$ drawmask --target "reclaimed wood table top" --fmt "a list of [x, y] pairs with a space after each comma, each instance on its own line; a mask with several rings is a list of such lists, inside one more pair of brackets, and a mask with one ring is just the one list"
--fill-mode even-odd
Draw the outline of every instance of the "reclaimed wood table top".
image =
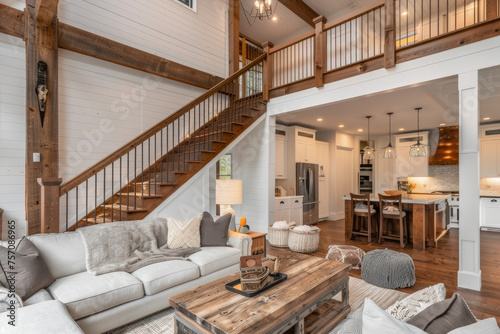
[[[338, 286], [345, 285], [348, 279], [348, 273], [350, 265], [296, 253], [294, 257], [287, 257], [282, 259], [280, 272], [288, 275], [287, 280], [269, 289], [254, 297], [249, 298], [227, 290], [224, 285], [239, 278], [239, 272], [171, 297], [169, 303], [182, 318], [189, 319], [200, 325], [209, 333], [267, 333], [275, 331], [280, 324], [288, 323], [303, 310], [303, 308], [318, 302], [325, 294]], [[342, 310], [342, 316], [346, 315], [350, 309], [347, 304]]]

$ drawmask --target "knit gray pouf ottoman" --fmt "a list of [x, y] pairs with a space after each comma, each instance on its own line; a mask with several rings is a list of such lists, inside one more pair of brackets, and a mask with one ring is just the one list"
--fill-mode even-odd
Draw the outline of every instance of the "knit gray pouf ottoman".
[[413, 261], [409, 255], [386, 249], [382, 250], [378, 249], [366, 253], [362, 260], [361, 271], [361, 275], [363, 280], [369, 283], [380, 287], [394, 289], [399, 288], [410, 287], [415, 284], [415, 269]]

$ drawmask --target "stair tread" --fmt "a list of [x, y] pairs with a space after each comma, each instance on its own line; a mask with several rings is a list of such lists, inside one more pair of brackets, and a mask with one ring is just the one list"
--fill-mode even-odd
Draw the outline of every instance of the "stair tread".
[[[150, 194], [146, 191], [143, 192], [145, 193], [137, 192], [129, 192], [127, 193], [126, 191], [121, 193], [122, 195], [122, 197], [127, 195], [132, 196], [148, 198], [160, 198], [163, 196], [159, 195], [152, 195], [154, 194], [148, 195]], [[119, 197], [119, 194], [118, 195]]]
[[147, 210], [143, 208], [134, 208], [133, 206], [121, 205], [114, 203], [116, 204], [109, 204], [105, 205], [106, 208], [110, 208], [113, 207], [113, 209], [121, 210], [129, 212], [146, 212]]

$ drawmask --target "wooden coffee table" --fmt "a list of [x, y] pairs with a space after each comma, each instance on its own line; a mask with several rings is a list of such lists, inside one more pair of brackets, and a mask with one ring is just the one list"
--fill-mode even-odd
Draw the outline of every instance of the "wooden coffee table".
[[[282, 260], [282, 267], [280, 271], [288, 275], [288, 279], [254, 297], [250, 298], [228, 291], [224, 285], [239, 278], [237, 273], [173, 296], [169, 300], [170, 305], [175, 309], [175, 333], [285, 333], [289, 330], [293, 333], [327, 333], [351, 311], [348, 302], [348, 273], [350, 265], [296, 253], [295, 257]], [[342, 302], [330, 299], [342, 290]]]

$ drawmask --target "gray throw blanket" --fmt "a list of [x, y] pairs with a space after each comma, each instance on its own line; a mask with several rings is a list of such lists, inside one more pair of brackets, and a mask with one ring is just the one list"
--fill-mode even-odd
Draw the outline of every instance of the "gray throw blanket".
[[77, 230], [82, 237], [86, 252], [86, 263], [87, 271], [94, 275], [98, 275], [116, 271], [132, 272], [142, 267], [155, 263], [170, 260], [186, 260], [188, 256], [196, 252], [200, 251], [200, 248], [190, 248], [168, 249], [166, 243], [167, 237], [167, 223], [166, 219], [156, 218], [157, 219], [126, 222], [110, 223], [84, 227]]

